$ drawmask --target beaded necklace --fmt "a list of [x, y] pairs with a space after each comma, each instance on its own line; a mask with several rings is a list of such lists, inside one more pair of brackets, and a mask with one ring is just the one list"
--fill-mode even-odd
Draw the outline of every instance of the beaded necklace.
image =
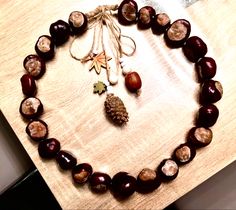
[[[109, 188], [114, 195], [121, 198], [127, 198], [135, 192], [146, 193], [154, 191], [160, 186], [162, 182], [168, 182], [176, 178], [179, 171], [179, 167], [192, 161], [196, 154], [197, 149], [208, 145], [211, 143], [213, 135], [210, 128], [215, 124], [219, 115], [218, 108], [213, 104], [221, 99], [223, 93], [223, 89], [221, 83], [212, 79], [215, 75], [217, 66], [215, 60], [210, 57], [206, 57], [207, 51], [207, 46], [202, 39], [196, 36], [190, 36], [191, 30], [191, 25], [186, 19], [179, 19], [171, 23], [169, 16], [164, 13], [156, 14], [155, 10], [149, 6], [145, 6], [138, 10], [138, 4], [133, 0], [125, 0], [119, 5], [110, 5], [100, 6], [90, 13], [85, 14], [76, 10], [70, 14], [68, 23], [62, 20], [58, 20], [49, 27], [50, 35], [43, 35], [39, 37], [35, 45], [35, 50], [37, 54], [28, 55], [24, 60], [23, 64], [27, 73], [21, 77], [22, 92], [26, 96], [20, 104], [20, 112], [23, 117], [29, 121], [26, 128], [26, 132], [32, 140], [38, 142], [38, 151], [41, 158], [48, 159], [55, 159], [62, 170], [71, 170], [73, 182], [80, 185], [88, 182], [92, 191], [99, 193], [105, 193]], [[61, 149], [60, 142], [54, 138], [48, 138], [48, 124], [39, 118], [43, 112], [43, 104], [36, 96], [37, 89], [36, 80], [40, 79], [46, 72], [46, 62], [54, 57], [55, 51], [55, 46], [59, 46], [63, 44], [68, 40], [70, 36], [78, 37], [84, 33], [91, 25], [98, 26], [102, 30], [104, 24], [109, 30], [109, 34], [114, 41], [117, 69], [120, 65], [125, 78], [125, 84], [128, 91], [135, 93], [140, 93], [142, 82], [138, 73], [130, 70], [127, 66], [123, 55], [130, 56], [135, 52], [136, 46], [134, 40], [127, 36], [122, 35], [119, 26], [114, 22], [113, 17], [118, 14], [118, 23], [125, 25], [137, 24], [137, 27], [141, 30], [151, 29], [154, 35], [159, 36], [163, 34], [165, 42], [169, 48], [182, 48], [184, 56], [195, 65], [201, 86], [199, 101], [201, 106], [198, 112], [195, 125], [189, 130], [186, 143], [179, 145], [170, 157], [163, 160], [156, 169], [143, 168], [136, 178], [127, 172], [119, 172], [112, 177], [105, 173], [95, 171], [89, 163], [81, 163], [77, 164], [77, 159], [70, 153]], [[94, 42], [92, 48], [86, 56], [80, 59], [70, 50], [72, 57], [83, 62], [92, 61], [91, 69], [95, 69], [99, 75], [101, 68], [105, 68], [107, 72], [108, 82], [104, 83], [100, 81], [94, 84], [94, 92], [101, 94], [106, 91], [108, 92], [105, 104], [105, 109], [108, 116], [119, 126], [124, 126], [128, 121], [129, 117], [123, 102], [119, 97], [115, 96], [111, 90], [111, 86], [117, 84], [117, 75], [112, 74], [109, 67], [108, 62], [110, 58], [106, 53], [103, 42], [103, 35], [100, 36], [103, 48], [101, 53], [97, 52], [94, 47]], [[133, 51], [127, 54], [122, 48], [122, 38], [129, 38], [133, 44]]]

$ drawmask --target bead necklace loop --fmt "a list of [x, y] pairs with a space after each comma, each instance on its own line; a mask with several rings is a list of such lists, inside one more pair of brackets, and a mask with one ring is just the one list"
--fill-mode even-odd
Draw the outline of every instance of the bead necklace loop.
[[[24, 59], [23, 64], [26, 72], [20, 79], [23, 93], [25, 97], [21, 102], [19, 110], [23, 118], [29, 121], [26, 127], [26, 133], [33, 141], [38, 142], [38, 152], [41, 158], [46, 159], [55, 159], [59, 166], [63, 170], [70, 170], [73, 182], [80, 185], [88, 182], [92, 191], [98, 193], [103, 193], [110, 190], [114, 196], [121, 198], [126, 198], [132, 195], [135, 191], [141, 193], [149, 193], [154, 191], [164, 182], [169, 182], [176, 178], [182, 165], [187, 164], [193, 160], [196, 155], [198, 148], [207, 146], [212, 142], [213, 134], [211, 128], [216, 122], [219, 115], [219, 111], [215, 104], [218, 101], [222, 98], [223, 90], [221, 83], [212, 79], [216, 75], [217, 65], [213, 58], [206, 56], [208, 49], [206, 44], [202, 39], [197, 36], [190, 36], [191, 30], [191, 24], [186, 19], [178, 19], [171, 23], [169, 16], [165, 13], [158, 13], [150, 6], [145, 6], [139, 9], [137, 3], [133, 0], [123, 0], [120, 5], [106, 5], [97, 7], [94, 11], [89, 12], [85, 14], [79, 11], [73, 11], [69, 16], [68, 23], [62, 20], [59, 20], [51, 24], [49, 29], [50, 35], [41, 35], [36, 42], [35, 47], [36, 54], [29, 55]], [[100, 94], [107, 92], [106, 99], [104, 105], [107, 116], [109, 117], [116, 126], [125, 126], [130, 117], [122, 100], [114, 94], [111, 86], [119, 83], [117, 78], [120, 68], [125, 78], [125, 85], [127, 90], [135, 94], [139, 94], [142, 86], [142, 80], [138, 73], [128, 67], [128, 57], [133, 55], [136, 50], [136, 42], [130, 37], [122, 34], [119, 24], [126, 25], [137, 24], [139, 31], [151, 29], [155, 36], [159, 36], [163, 35], [165, 43], [170, 49], [177, 48], [182, 48], [183, 54], [187, 60], [195, 64], [195, 68], [197, 72], [201, 86], [199, 97], [200, 107], [198, 111], [194, 126], [189, 130], [185, 143], [180, 144], [173, 152], [170, 156], [163, 160], [155, 169], [145, 168], [141, 170], [137, 177], [123, 171], [116, 173], [112, 178], [106, 173], [94, 170], [92, 166], [88, 163], [77, 163], [76, 157], [69, 152], [62, 149], [59, 140], [53, 137], [49, 137], [48, 126], [40, 117], [43, 113], [44, 109], [41, 100], [36, 97], [38, 80], [46, 73], [46, 62], [54, 57], [56, 48], [68, 41], [70, 36], [75, 36], [69, 49], [72, 57], [82, 62], [91, 62], [91, 66], [90, 70], [94, 69], [98, 75], [105, 67], [108, 77], [108, 82], [97, 81], [94, 85], [94, 93]], [[92, 46], [87, 55], [81, 58], [72, 52], [76, 39], [80, 37], [86, 30], [94, 28], [94, 34]], [[112, 41], [113, 57], [115, 57], [117, 69], [112, 71], [108, 62], [113, 58], [108, 56], [104, 43], [104, 27], [107, 28], [109, 37]], [[133, 45], [133, 51], [130, 53], [125, 52], [122, 46], [122, 37], [130, 40]], [[118, 23], [114, 20], [117, 15]]]

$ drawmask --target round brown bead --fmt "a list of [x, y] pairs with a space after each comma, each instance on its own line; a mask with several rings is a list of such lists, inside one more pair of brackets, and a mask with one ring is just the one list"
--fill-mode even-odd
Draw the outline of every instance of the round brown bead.
[[203, 147], [209, 145], [211, 142], [213, 137], [213, 133], [212, 133], [211, 129], [203, 127], [193, 127], [189, 132], [188, 136], [188, 140], [189, 142], [197, 147]]
[[213, 126], [216, 122], [218, 118], [219, 114], [219, 110], [218, 109], [215, 105], [211, 104], [210, 104], [202, 106], [199, 110], [197, 120], [197, 126], [208, 127], [209, 127]]
[[38, 119], [36, 120], [31, 120], [28, 124], [26, 128], [26, 132], [32, 140], [37, 141], [37, 142], [47, 138], [48, 132], [48, 127], [46, 123], [43, 121]]

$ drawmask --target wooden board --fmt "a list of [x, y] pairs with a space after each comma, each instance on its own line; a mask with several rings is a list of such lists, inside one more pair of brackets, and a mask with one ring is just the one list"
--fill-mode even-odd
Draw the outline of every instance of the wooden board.
[[[58, 48], [55, 59], [47, 64], [47, 70], [45, 75], [38, 83], [38, 96], [43, 102], [45, 109], [42, 119], [48, 123], [50, 131], [49, 136], [60, 139], [62, 148], [70, 151], [78, 158], [78, 162], [88, 162], [92, 164], [95, 170], [109, 173], [111, 176], [120, 171], [126, 171], [136, 176], [142, 168], [147, 167], [156, 168], [161, 160], [170, 156], [175, 147], [184, 142], [187, 131], [192, 127], [195, 114], [199, 107], [196, 100], [200, 85], [196, 82], [193, 65], [187, 62], [180, 49], [171, 50], [166, 47], [161, 36], [153, 36], [150, 31], [138, 31], [135, 26], [130, 27], [122, 27], [123, 33], [132, 36], [137, 45], [137, 50], [132, 59], [143, 80], [142, 94], [139, 98], [126, 92], [123, 82], [124, 78], [120, 75], [119, 84], [114, 89], [115, 93], [120, 96], [126, 105], [130, 116], [130, 120], [126, 127], [120, 128], [114, 126], [109, 123], [104, 115], [103, 105], [106, 95], [99, 96], [92, 94], [92, 84], [100, 79], [105, 79], [105, 73], [97, 77], [94, 71], [88, 72], [88, 65], [83, 65], [71, 58], [68, 51], [71, 40], [63, 46]], [[213, 56], [217, 60], [218, 68], [216, 79], [222, 82], [224, 89], [223, 99], [217, 105], [221, 113], [217, 123], [213, 128], [214, 140], [209, 147], [199, 150], [196, 157], [191, 164], [181, 168], [178, 178], [169, 184], [164, 184], [156, 191], [148, 195], [141, 195], [137, 193], [127, 200], [122, 202], [117, 200], [109, 193], [102, 195], [92, 194], [86, 185], [82, 187], [73, 185], [70, 172], [61, 172], [54, 161], [46, 161], [39, 158], [36, 145], [30, 141], [25, 133], [26, 122], [23, 121], [18, 111], [20, 102], [23, 98], [19, 79], [24, 72], [22, 61], [29, 54], [34, 53], [34, 43], [41, 34], [48, 34], [49, 25], [59, 19], [67, 20], [71, 11], [78, 10], [87, 12], [102, 4], [113, 4], [116, 0], [102, 1], [83, 0], [79, 1], [52, 0], [48, 1], [8, 1], [0, 0], [0, 39], [1, 51], [0, 62], [1, 66], [0, 73], [0, 107], [19, 139], [37, 167], [63, 209], [159, 209], [163, 208], [183, 195], [235, 160], [236, 156], [235, 138], [236, 134], [236, 96], [235, 69], [236, 39], [235, 35], [236, 15], [236, 1], [219, 0], [215, 1], [205, 0], [200, 1], [188, 8], [179, 10], [170, 6], [168, 11], [172, 20], [182, 17], [191, 21], [193, 28], [193, 34], [201, 36], [207, 43], [209, 47], [209, 56]], [[80, 53], [85, 53], [91, 44], [90, 39], [85, 36], [78, 41]]]

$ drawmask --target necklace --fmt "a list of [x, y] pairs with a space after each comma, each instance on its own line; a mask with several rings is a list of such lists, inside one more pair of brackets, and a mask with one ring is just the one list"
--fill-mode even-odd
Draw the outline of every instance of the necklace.
[[[176, 178], [181, 166], [192, 161], [196, 154], [197, 149], [208, 145], [212, 142], [213, 134], [211, 128], [217, 121], [219, 114], [218, 108], [213, 104], [221, 99], [223, 93], [223, 89], [221, 83], [212, 79], [216, 73], [216, 63], [214, 59], [210, 57], [206, 57], [207, 51], [207, 46], [202, 39], [196, 36], [190, 36], [191, 30], [191, 25], [186, 19], [179, 19], [171, 23], [168, 15], [164, 13], [156, 14], [155, 10], [149, 6], [145, 6], [138, 10], [138, 4], [133, 0], [125, 0], [119, 5], [110, 5], [100, 6], [93, 11], [86, 14], [78, 11], [72, 12], [69, 17], [69, 23], [59, 20], [52, 24], [49, 30], [51, 36], [45, 35], [40, 36], [37, 41], [35, 46], [35, 50], [37, 54], [29, 55], [24, 59], [23, 65], [27, 72], [21, 78], [22, 92], [26, 96], [20, 104], [20, 112], [23, 118], [29, 120], [26, 131], [30, 138], [38, 143], [38, 151], [41, 158], [48, 159], [55, 159], [62, 170], [71, 170], [73, 181], [77, 184], [84, 184], [88, 182], [92, 191], [99, 193], [103, 193], [110, 189], [114, 196], [121, 198], [127, 198], [135, 192], [146, 193], [151, 192], [158, 188], [162, 182], [168, 182]], [[37, 89], [36, 80], [40, 79], [46, 72], [46, 62], [54, 57], [55, 51], [55, 46], [59, 46], [65, 43], [71, 35], [78, 37], [84, 33], [91, 25], [94, 29], [94, 41], [91, 49], [87, 55], [80, 59], [74, 53], [71, 46], [70, 52], [72, 57], [83, 62], [87, 62], [92, 61], [91, 69], [95, 69], [98, 74], [101, 72], [101, 68], [105, 68], [107, 72], [108, 83], [104, 83], [100, 81], [94, 85], [94, 92], [101, 94], [106, 91], [108, 91], [107, 97], [105, 103], [105, 107], [107, 114], [114, 122], [120, 126], [128, 122], [128, 114], [122, 100], [111, 92], [111, 86], [117, 84], [117, 72], [112, 72], [108, 64], [110, 58], [106, 53], [103, 36], [103, 27], [105, 25], [112, 40], [117, 67], [121, 66], [123, 74], [125, 75], [125, 84], [128, 91], [136, 93], [140, 91], [142, 84], [141, 78], [137, 72], [130, 71], [127, 67], [123, 55], [132, 56], [136, 49], [136, 45], [133, 39], [127, 36], [122, 35], [119, 27], [112, 18], [118, 10], [118, 23], [125, 25], [137, 24], [138, 30], [146, 30], [151, 28], [153, 34], [159, 36], [163, 34], [165, 42], [169, 48], [182, 48], [184, 56], [191, 62], [195, 64], [201, 86], [201, 90], [199, 96], [200, 107], [196, 118], [194, 127], [191, 128], [188, 134], [186, 143], [179, 145], [170, 157], [163, 160], [156, 169], [143, 168], [136, 178], [128, 173], [123, 171], [116, 174], [111, 178], [108, 174], [101, 172], [94, 171], [92, 167], [89, 163], [83, 163], [77, 164], [77, 159], [70, 153], [61, 149], [60, 142], [54, 138], [48, 138], [48, 126], [44, 121], [39, 118], [43, 112], [43, 104], [36, 96]], [[122, 47], [122, 38], [126, 38], [133, 43], [132, 51], [128, 54]], [[99, 47], [95, 46], [97, 42], [95, 40], [98, 28], [99, 40], [102, 46], [102, 52], [98, 53]]]

